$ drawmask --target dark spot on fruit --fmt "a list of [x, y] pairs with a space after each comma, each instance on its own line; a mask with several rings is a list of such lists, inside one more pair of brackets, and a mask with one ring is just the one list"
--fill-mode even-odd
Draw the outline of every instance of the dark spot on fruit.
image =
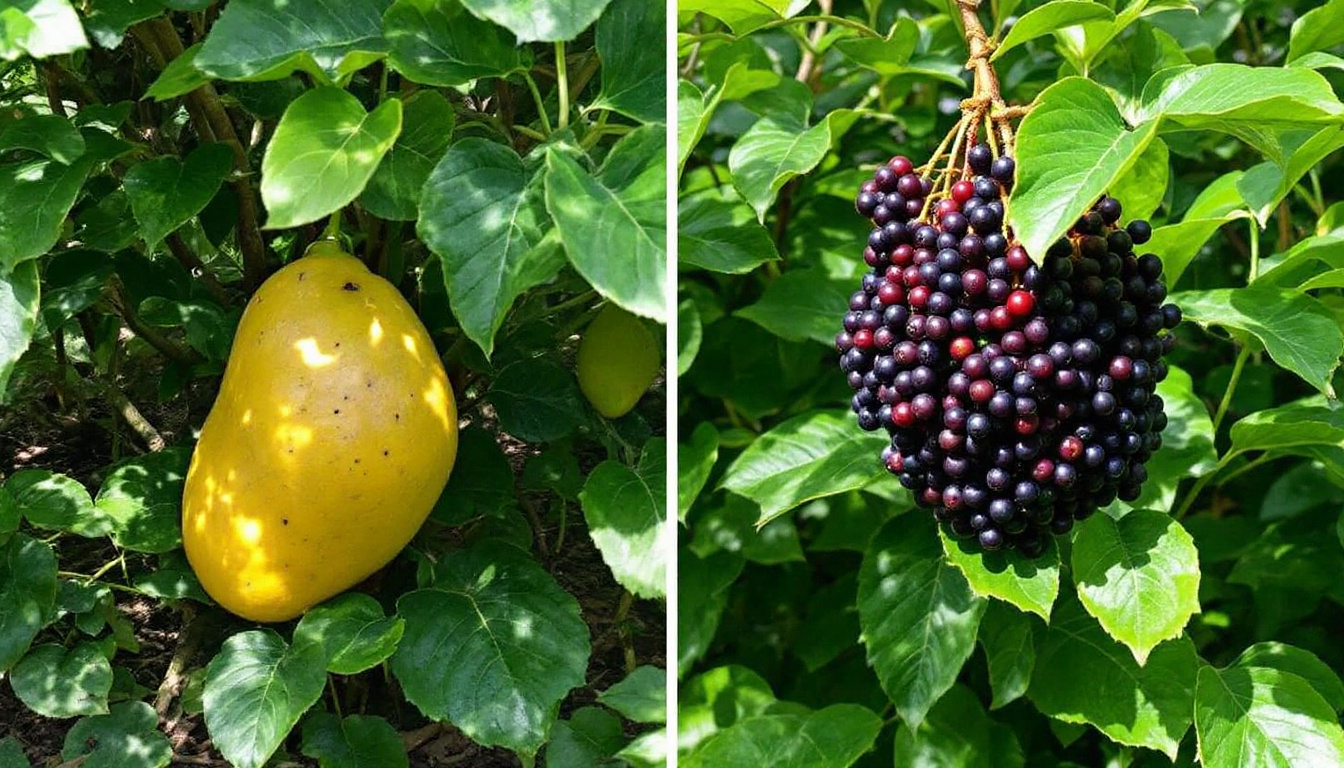
[[282, 519], [282, 524], [286, 526], [289, 525], [289, 521], [286, 517]]
[[306, 272], [300, 272], [298, 276], [298, 281], [303, 281], [306, 275]]
[[346, 282], [342, 287], [343, 290], [348, 291], [356, 291], [360, 290], [359, 286], [352, 282]]
[[383, 452], [383, 456], [385, 456], [385, 457], [389, 455], [389, 451], [388, 450], [384, 450]]
[[333, 414], [340, 414], [340, 409], [334, 409], [333, 412]]

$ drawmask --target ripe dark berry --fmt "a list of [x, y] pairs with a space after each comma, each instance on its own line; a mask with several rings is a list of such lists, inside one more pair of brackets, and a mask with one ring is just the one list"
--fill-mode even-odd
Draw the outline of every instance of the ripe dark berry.
[[1022, 290], [1013, 291], [1008, 297], [1006, 306], [1009, 313], [1016, 317], [1023, 317], [1030, 314], [1033, 310], [1035, 301], [1033, 296], [1028, 291]]

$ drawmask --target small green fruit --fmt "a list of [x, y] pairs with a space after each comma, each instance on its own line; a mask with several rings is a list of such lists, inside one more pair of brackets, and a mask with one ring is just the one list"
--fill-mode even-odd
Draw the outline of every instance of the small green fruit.
[[617, 418], [630, 411], [657, 376], [661, 359], [656, 338], [638, 319], [614, 304], [608, 303], [586, 329], [579, 345], [577, 359], [577, 373], [581, 391], [597, 411], [607, 418]]

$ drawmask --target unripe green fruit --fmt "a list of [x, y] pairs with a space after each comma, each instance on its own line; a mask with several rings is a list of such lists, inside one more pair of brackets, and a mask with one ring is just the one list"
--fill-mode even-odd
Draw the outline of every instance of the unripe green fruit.
[[577, 374], [581, 391], [597, 411], [607, 418], [617, 418], [629, 412], [656, 378], [660, 365], [660, 356], [656, 338], [638, 319], [614, 304], [609, 303], [585, 330], [578, 349]]

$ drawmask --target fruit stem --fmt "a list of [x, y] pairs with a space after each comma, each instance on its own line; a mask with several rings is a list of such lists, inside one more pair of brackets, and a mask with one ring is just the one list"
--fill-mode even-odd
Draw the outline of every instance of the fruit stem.
[[567, 72], [567, 65], [564, 42], [558, 40], [555, 44], [556, 68], [559, 103], [558, 127], [562, 130], [568, 127], [569, 113], [569, 86]]

